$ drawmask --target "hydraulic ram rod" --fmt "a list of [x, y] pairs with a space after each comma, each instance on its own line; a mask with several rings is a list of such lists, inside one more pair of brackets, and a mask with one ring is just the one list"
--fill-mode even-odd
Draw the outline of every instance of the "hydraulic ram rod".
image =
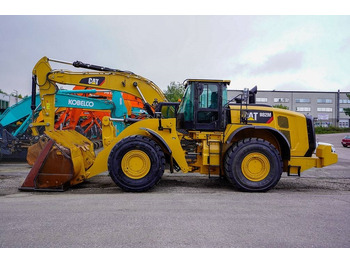
[[48, 60], [53, 62], [65, 64], [70, 65], [72, 65], [77, 68], [82, 68], [95, 70], [100, 71], [106, 71], [119, 72], [123, 72], [131, 74], [135, 74], [133, 72], [129, 71], [125, 71], [102, 66], [94, 65], [85, 63], [80, 61], [70, 62], [53, 59], [51, 59], [49, 58]]
[[73, 61], [73, 66], [79, 68], [83, 68], [95, 70], [100, 71], [107, 71], [118, 72], [122, 72], [135, 75], [134, 74], [134, 73], [130, 71], [126, 71], [115, 69], [110, 68], [102, 66], [95, 65], [89, 64], [84, 63], [80, 61], [75, 61], [74, 63]]

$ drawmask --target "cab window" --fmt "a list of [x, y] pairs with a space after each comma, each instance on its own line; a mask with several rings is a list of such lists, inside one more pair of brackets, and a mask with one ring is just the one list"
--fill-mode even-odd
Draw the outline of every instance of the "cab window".
[[218, 86], [215, 84], [202, 84], [198, 89], [199, 98], [198, 103], [199, 101], [199, 108], [210, 108], [217, 109], [218, 105], [217, 106], [218, 98]]
[[179, 113], [183, 114], [184, 116], [184, 120], [187, 121], [193, 121], [193, 94], [191, 86], [190, 88], [189, 86], [186, 90], [185, 94], [181, 103], [179, 107]]

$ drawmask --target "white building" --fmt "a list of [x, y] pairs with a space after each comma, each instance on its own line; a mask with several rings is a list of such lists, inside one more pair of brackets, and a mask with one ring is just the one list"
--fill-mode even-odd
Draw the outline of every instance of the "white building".
[[12, 95], [4, 94], [5, 93], [0, 93], [0, 113], [1, 113], [7, 109], [9, 107], [19, 102], [21, 99]]
[[[350, 100], [347, 96], [350, 92], [350, 91], [346, 92], [330, 92], [298, 91], [267, 91], [258, 89], [256, 97], [256, 104], [267, 104], [272, 106], [279, 105], [287, 106], [289, 110], [290, 110], [313, 116], [315, 125], [318, 126], [325, 126], [350, 127], [350, 117], [344, 113], [344, 108], [350, 108]], [[231, 99], [242, 92], [241, 90], [228, 90], [228, 99]]]

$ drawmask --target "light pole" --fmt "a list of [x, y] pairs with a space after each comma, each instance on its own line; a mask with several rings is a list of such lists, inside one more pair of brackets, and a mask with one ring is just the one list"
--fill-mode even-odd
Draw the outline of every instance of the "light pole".
[[15, 92], [16, 103], [17, 105], [18, 101], [18, 91], [16, 90], [12, 90], [14, 91], [11, 93], [12, 96]]

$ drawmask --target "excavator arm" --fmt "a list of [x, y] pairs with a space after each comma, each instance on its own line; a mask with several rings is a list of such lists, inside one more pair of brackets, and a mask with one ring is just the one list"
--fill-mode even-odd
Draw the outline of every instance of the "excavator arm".
[[[44, 116], [44, 122], [45, 128], [48, 132], [54, 130], [55, 100], [55, 95], [58, 91], [57, 84], [82, 86], [107, 90], [121, 91], [121, 92], [130, 94], [142, 99], [146, 109], [149, 114], [152, 114], [155, 107], [158, 102], [166, 102], [167, 100], [162, 91], [158, 86], [151, 81], [141, 76], [135, 74], [129, 71], [125, 71], [87, 64], [77, 61], [72, 63], [55, 60], [44, 57], [38, 61], [33, 70], [33, 77], [32, 94], [35, 98], [36, 89], [36, 85], [39, 86], [40, 95]], [[50, 61], [67, 64], [80, 68], [97, 70], [99, 71], [77, 72], [62, 70], [52, 70], [50, 63]]]

